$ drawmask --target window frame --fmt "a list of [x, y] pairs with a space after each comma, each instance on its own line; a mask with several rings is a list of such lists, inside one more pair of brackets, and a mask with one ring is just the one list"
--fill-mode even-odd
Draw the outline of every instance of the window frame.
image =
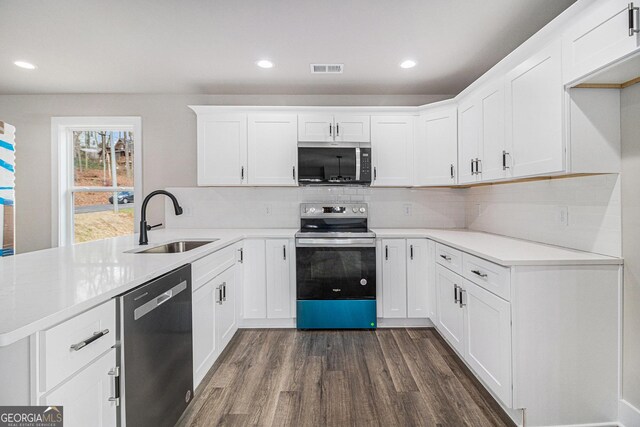
[[[51, 243], [52, 247], [67, 246], [74, 244], [74, 215], [73, 192], [96, 192], [92, 187], [75, 187], [72, 138], [68, 137], [72, 131], [95, 131], [99, 130], [116, 131], [132, 131], [134, 136], [133, 170], [134, 174], [134, 200], [142, 201], [142, 156], [143, 142], [141, 117], [137, 116], [107, 117], [52, 117], [51, 122], [52, 148], [52, 204]], [[139, 209], [134, 209], [134, 234], [139, 232]], [[97, 187], [98, 191], [113, 192], [102, 187]], [[124, 187], [118, 187], [118, 191], [123, 191]]]

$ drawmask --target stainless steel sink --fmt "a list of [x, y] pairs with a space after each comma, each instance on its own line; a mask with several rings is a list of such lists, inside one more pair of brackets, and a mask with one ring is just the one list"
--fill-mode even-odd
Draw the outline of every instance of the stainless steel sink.
[[170, 242], [162, 245], [156, 246], [143, 250], [134, 252], [137, 253], [181, 253], [189, 251], [216, 241], [220, 239], [211, 239], [209, 240], [190, 240]]

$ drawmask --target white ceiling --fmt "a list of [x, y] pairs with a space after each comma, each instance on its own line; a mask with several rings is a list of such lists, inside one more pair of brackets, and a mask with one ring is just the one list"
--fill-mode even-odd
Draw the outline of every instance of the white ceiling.
[[[190, 93], [213, 94], [456, 94], [576, 0], [179, 0], [0, 0], [0, 94], [53, 93]], [[315, 62], [345, 63], [343, 75], [310, 75], [309, 64]], [[12, 64], [17, 60], [30, 61], [39, 67], [33, 71], [23, 70]], [[276, 67], [266, 70], [256, 67], [255, 60], [270, 58]], [[403, 70], [397, 65], [409, 57], [419, 64], [413, 69]]]

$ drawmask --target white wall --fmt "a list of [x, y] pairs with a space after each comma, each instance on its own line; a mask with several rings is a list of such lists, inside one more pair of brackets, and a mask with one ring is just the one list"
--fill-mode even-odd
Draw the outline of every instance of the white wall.
[[[0, 118], [16, 126], [16, 248], [19, 253], [51, 247], [51, 116], [141, 116], [143, 139], [143, 185], [145, 193], [161, 188], [172, 186], [196, 186], [196, 115], [186, 106], [190, 104], [236, 105], [419, 105], [449, 98], [445, 95], [386, 96], [318, 95], [309, 96], [293, 95], [102, 95], [0, 95]], [[162, 200], [150, 202], [149, 222], [161, 222], [163, 218]]]
[[622, 199], [623, 255], [625, 260], [624, 271], [624, 309], [623, 362], [623, 398], [636, 407], [640, 409], [640, 83], [623, 90], [621, 99], [622, 143]]
[[[619, 178], [618, 174], [602, 175], [526, 182], [475, 187], [468, 189], [466, 203], [467, 227], [474, 230], [483, 231], [614, 256], [621, 256], [622, 249], [621, 236], [621, 199]], [[564, 206], [568, 211], [568, 225], [560, 225], [560, 210]]]
[[[215, 188], [169, 188], [186, 211], [182, 216], [174, 216], [171, 203], [167, 202], [165, 215], [167, 227], [184, 228], [254, 228], [258, 227], [291, 228], [299, 228], [299, 205], [303, 202], [365, 202], [369, 204], [370, 218], [370, 227], [447, 228], [463, 228], [465, 224], [464, 189], [393, 189], [371, 188], [326, 187], [272, 188]], [[405, 207], [409, 207], [410, 215], [405, 214]]]

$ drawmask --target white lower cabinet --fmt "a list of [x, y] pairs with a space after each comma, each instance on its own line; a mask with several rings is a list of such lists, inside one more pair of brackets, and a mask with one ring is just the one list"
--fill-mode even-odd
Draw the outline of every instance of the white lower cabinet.
[[458, 301], [458, 295], [463, 279], [456, 274], [440, 265], [436, 265], [436, 272], [437, 312], [437, 320], [436, 324], [440, 332], [452, 346], [456, 350], [461, 354], [464, 352], [464, 312]]
[[253, 239], [245, 241], [244, 248], [243, 310], [245, 319], [285, 319], [293, 317], [291, 310], [292, 300], [292, 293], [291, 286], [293, 282], [291, 273], [294, 253], [291, 239]]
[[[240, 273], [239, 260], [235, 263], [228, 267], [203, 284], [197, 283], [193, 292], [192, 301], [193, 349], [194, 389], [198, 386], [213, 364], [238, 329], [238, 318], [239, 304], [237, 300], [238, 288], [238, 280]], [[217, 252], [204, 258], [205, 263], [209, 257], [219, 257], [221, 253]], [[217, 265], [210, 264], [211, 271], [218, 271]], [[236, 252], [237, 248], [233, 247], [222, 251]]]
[[476, 373], [508, 407], [511, 407], [512, 400], [511, 355], [511, 322], [510, 303], [465, 279], [461, 297], [465, 315], [464, 328], [465, 332], [464, 353], [466, 361]]
[[407, 272], [406, 243], [405, 239], [383, 239], [382, 244], [382, 259], [383, 315], [384, 318], [407, 318]]
[[438, 264], [436, 268], [436, 284], [438, 304], [438, 310], [436, 326], [440, 332], [455, 350], [460, 354], [475, 373], [495, 394], [508, 407], [512, 406], [511, 343], [511, 303]]
[[266, 267], [267, 315], [268, 318], [291, 318], [291, 289], [290, 264], [292, 253], [289, 239], [270, 239], [266, 241]]
[[426, 239], [381, 239], [381, 259], [380, 263], [382, 270], [382, 312], [380, 317], [387, 318], [429, 318], [430, 304], [433, 283], [430, 281], [435, 263], [433, 254], [434, 242]]
[[47, 406], [63, 406], [64, 426], [69, 427], [83, 427], [87, 426], [108, 427], [116, 426], [118, 406], [115, 400], [116, 393], [115, 384], [116, 362], [116, 349], [112, 349], [57, 388], [41, 397], [39, 404]]

